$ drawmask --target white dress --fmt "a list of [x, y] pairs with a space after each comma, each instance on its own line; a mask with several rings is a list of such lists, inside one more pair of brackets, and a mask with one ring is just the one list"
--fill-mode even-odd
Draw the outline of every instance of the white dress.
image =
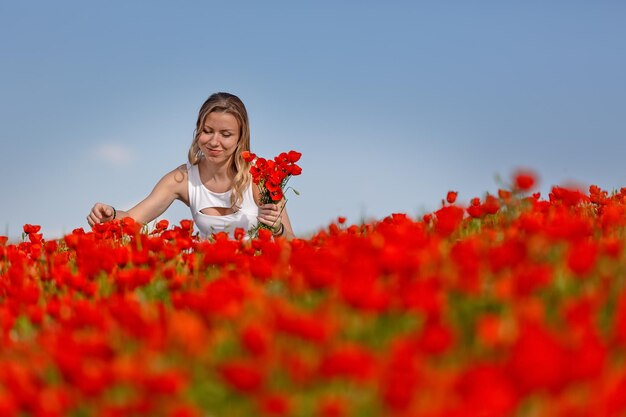
[[243, 199], [240, 209], [232, 214], [222, 215], [208, 215], [201, 212], [202, 209], [213, 207], [226, 208], [232, 208], [231, 199], [232, 189], [222, 193], [212, 192], [203, 185], [200, 178], [198, 166], [187, 163], [188, 182], [189, 204], [193, 220], [200, 233], [201, 237], [205, 238], [222, 231], [228, 233], [232, 238], [236, 228], [243, 228], [246, 232], [253, 227], [257, 225], [258, 207], [254, 200], [251, 181], [243, 194]]

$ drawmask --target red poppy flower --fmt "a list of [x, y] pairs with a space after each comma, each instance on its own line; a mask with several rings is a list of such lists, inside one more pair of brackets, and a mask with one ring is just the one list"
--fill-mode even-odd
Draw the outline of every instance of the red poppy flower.
[[257, 156], [253, 153], [249, 151], [243, 151], [241, 155], [245, 162], [252, 162], [256, 157]]
[[290, 175], [296, 176], [301, 174], [302, 173], [302, 169], [300, 166], [293, 164], [295, 165], [288, 166], [287, 169], [287, 173]]
[[230, 360], [217, 366], [217, 371], [224, 381], [234, 389], [243, 393], [251, 393], [259, 391], [264, 384], [265, 377], [264, 375], [256, 364], [248, 361], [240, 360]]
[[562, 344], [552, 332], [539, 323], [524, 323], [521, 328], [519, 337], [512, 348], [510, 362], [510, 373], [523, 392], [543, 389], [556, 390], [562, 387], [568, 375], [568, 355]]
[[252, 354], [256, 356], [262, 356], [268, 352], [270, 345], [270, 335], [268, 331], [259, 325], [252, 324], [245, 327], [242, 331], [240, 337], [242, 345]]
[[596, 243], [592, 241], [581, 241], [572, 245], [568, 254], [567, 261], [568, 267], [578, 276], [584, 276], [591, 272], [596, 263], [599, 251]]
[[343, 417], [348, 415], [348, 410], [347, 401], [340, 398], [322, 398], [318, 405], [318, 411], [317, 415], [320, 417]]
[[298, 161], [301, 157], [302, 154], [293, 150], [292, 150], [288, 152], [288, 160], [290, 163], [294, 163]]
[[23, 227], [23, 230], [25, 234], [32, 234], [37, 233], [40, 231], [41, 227], [40, 225], [25, 224]]
[[330, 352], [325, 355], [320, 364], [319, 373], [327, 378], [331, 378], [342, 377], [359, 381], [363, 381], [373, 377], [376, 365], [376, 360], [373, 354], [365, 347], [360, 345], [355, 344], [353, 345], [347, 345], [339, 347]]
[[263, 415], [268, 416], [286, 416], [290, 414], [291, 408], [291, 402], [287, 396], [280, 394], [274, 393], [272, 394], [266, 394], [261, 397], [259, 401], [259, 408]]
[[435, 226], [436, 231], [442, 236], [447, 236], [453, 233], [461, 223], [463, 218], [463, 214], [464, 210], [462, 208], [455, 206], [447, 206], [440, 209], [434, 213], [436, 217], [437, 221]]
[[514, 177], [514, 184], [517, 189], [523, 191], [527, 191], [531, 189], [535, 185], [536, 181], [536, 176], [533, 172], [525, 170], [521, 170], [516, 173]]

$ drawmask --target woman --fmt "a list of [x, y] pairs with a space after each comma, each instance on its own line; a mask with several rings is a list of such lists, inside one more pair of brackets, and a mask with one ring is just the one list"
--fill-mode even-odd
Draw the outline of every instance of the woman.
[[193, 219], [203, 238], [224, 231], [232, 236], [236, 228], [250, 229], [260, 222], [271, 227], [274, 236], [284, 236], [290, 240], [294, 235], [284, 203], [260, 205], [259, 189], [252, 184], [249, 172], [249, 164], [242, 159], [242, 152], [250, 150], [250, 133], [247, 112], [243, 103], [236, 95], [220, 92], [210, 96], [201, 107], [188, 157], [189, 162], [171, 171], [164, 176], [145, 199], [126, 212], [102, 203], [96, 203], [87, 217], [90, 226], [115, 219], [130, 217], [141, 223], [149, 223], [162, 214], [174, 200], [179, 200], [190, 207]]

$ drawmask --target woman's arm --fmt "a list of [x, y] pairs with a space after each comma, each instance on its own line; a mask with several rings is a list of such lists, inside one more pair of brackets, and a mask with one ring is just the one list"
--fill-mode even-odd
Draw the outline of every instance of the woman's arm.
[[281, 222], [284, 227], [284, 237], [285, 237], [289, 240], [290, 240], [296, 237], [293, 231], [287, 211], [286, 207], [284, 207], [281, 214]]
[[283, 200], [281, 202], [274, 204], [272, 203], [259, 206], [259, 213], [258, 218], [259, 222], [270, 226], [273, 230], [275, 236], [283, 236], [289, 240], [293, 239], [295, 237], [285, 205], [287, 201]]
[[275, 236], [283, 236], [289, 240], [296, 238], [285, 206], [287, 201], [283, 198], [280, 202], [261, 205], [260, 189], [253, 185], [253, 195], [255, 202], [259, 208], [258, 217], [259, 222], [269, 226], [273, 229]]
[[111, 206], [101, 203], [96, 203], [87, 217], [87, 221], [91, 227], [95, 224], [109, 221], [117, 218], [132, 217], [135, 221], [146, 224], [150, 222], [162, 214], [171, 204], [174, 200], [179, 199], [188, 205], [187, 171], [184, 164], [165, 175], [155, 186], [151, 193], [143, 200], [128, 211], [116, 210]]

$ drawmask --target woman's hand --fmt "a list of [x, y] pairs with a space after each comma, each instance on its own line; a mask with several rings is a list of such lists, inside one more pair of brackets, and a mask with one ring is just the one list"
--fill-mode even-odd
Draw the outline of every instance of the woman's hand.
[[87, 217], [87, 221], [92, 228], [94, 224], [103, 223], [115, 219], [115, 210], [112, 206], [101, 203], [96, 203]]
[[259, 207], [259, 212], [258, 217], [259, 222], [271, 227], [274, 233], [278, 233], [281, 229], [282, 219], [281, 217], [283, 209], [284, 204], [285, 203], [281, 202], [277, 204], [264, 204]]

